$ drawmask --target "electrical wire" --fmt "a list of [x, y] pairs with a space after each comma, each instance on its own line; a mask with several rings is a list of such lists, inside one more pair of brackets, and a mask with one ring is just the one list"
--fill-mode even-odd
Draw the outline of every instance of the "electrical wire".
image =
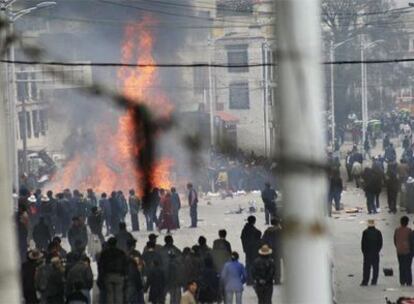
[[[83, 67], [87, 66], [96, 67], [112, 67], [141, 68], [149, 67], [164, 68], [186, 68], [203, 67], [226, 68], [252, 68], [270, 66], [278, 66], [278, 63], [261, 63], [241, 64], [237, 65], [231, 64], [187, 63], [168, 63], [148, 64], [142, 63], [138, 64], [134, 63], [106, 62], [75, 62], [53, 61], [20, 60], [0, 60], [0, 62], [5, 63], [23, 65], [38, 65], [61, 66], [74, 66]], [[329, 61], [322, 62], [323, 65], [343, 65], [366, 64], [378, 64], [395, 63], [414, 62], [414, 58], [397, 58], [393, 59], [385, 59], [363, 60], [365, 61], [357, 60]]]

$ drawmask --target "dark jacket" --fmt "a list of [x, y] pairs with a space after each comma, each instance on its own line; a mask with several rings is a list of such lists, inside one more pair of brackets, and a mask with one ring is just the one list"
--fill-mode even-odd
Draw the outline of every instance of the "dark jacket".
[[221, 272], [225, 263], [229, 261], [231, 257], [231, 246], [229, 242], [227, 240], [223, 239], [216, 239], [213, 243], [213, 249], [211, 253], [212, 258], [214, 263], [215, 269], [217, 272]]
[[47, 224], [43, 222], [40, 222], [34, 226], [33, 232], [33, 236], [34, 242], [35, 242], [37, 247], [44, 250], [48, 247], [47, 246], [51, 239], [51, 234], [49, 228]]
[[127, 247], [128, 240], [132, 240], [133, 238], [132, 234], [125, 230], [120, 230], [115, 236], [115, 237], [117, 241], [117, 247], [125, 252], [127, 252], [128, 246]]
[[147, 282], [145, 287], [145, 291], [149, 291], [149, 299], [148, 297], [149, 302], [154, 303], [164, 303], [165, 285], [165, 277], [164, 273], [160, 267], [156, 266], [151, 269], [151, 270], [148, 275], [148, 277]]
[[138, 214], [141, 207], [141, 203], [140, 199], [136, 196], [135, 195], [131, 195], [128, 200], [129, 208], [131, 214]]
[[103, 250], [101, 254], [99, 259], [98, 264], [99, 275], [103, 278], [108, 274], [119, 274], [124, 276], [127, 274], [128, 266], [128, 260], [126, 254], [121, 250], [117, 248], [108, 248]]
[[268, 245], [272, 250], [272, 256], [275, 257], [281, 257], [282, 252], [281, 251], [281, 230], [279, 227], [275, 226], [270, 226], [272, 227], [267, 228], [264, 233], [262, 237], [262, 241], [263, 243]]
[[38, 261], [29, 260], [22, 264], [21, 275], [22, 288], [23, 294], [25, 301], [29, 304], [33, 304], [38, 303], [38, 301], [36, 293], [35, 282], [35, 278], [36, 270], [38, 266]]
[[92, 234], [99, 235], [102, 233], [103, 220], [103, 216], [101, 212], [96, 212], [98, 213], [92, 214], [88, 217], [88, 224]]
[[253, 256], [257, 255], [258, 250], [260, 245], [261, 237], [261, 233], [255, 226], [248, 223], [244, 226], [244, 227], [242, 231], [241, 238], [243, 250], [246, 254], [246, 255]]
[[71, 294], [71, 293], [75, 292], [75, 283], [80, 281], [81, 285], [81, 289], [85, 289], [89, 290], [92, 289], [93, 285], [93, 274], [90, 266], [85, 264], [85, 262], [81, 261], [79, 261], [74, 265], [68, 273], [67, 276], [66, 284], [67, 290], [67, 294]]
[[382, 235], [380, 231], [374, 227], [369, 227], [363, 231], [361, 242], [361, 249], [363, 254], [372, 256], [373, 255], [378, 255], [382, 248], [383, 242], [383, 240]]
[[82, 247], [86, 247], [88, 242], [87, 229], [85, 225], [81, 224], [80, 226], [76, 226], [72, 225], [68, 232], [68, 240], [70, 244], [71, 248], [75, 248], [76, 241], [79, 240], [82, 245]]
[[252, 277], [255, 284], [256, 285], [271, 285], [271, 287], [273, 283], [273, 279], [275, 271], [275, 265], [274, 260], [270, 257], [272, 256], [260, 256], [255, 259], [255, 260], [253, 264], [252, 271]]
[[218, 301], [220, 288], [219, 287], [220, 284], [219, 275], [213, 268], [204, 268], [201, 273], [199, 281], [199, 297], [198, 299], [200, 303], [214, 303]]

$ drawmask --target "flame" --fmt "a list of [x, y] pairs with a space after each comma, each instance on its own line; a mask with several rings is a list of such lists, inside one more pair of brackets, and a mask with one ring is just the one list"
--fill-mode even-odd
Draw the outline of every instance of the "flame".
[[[66, 163], [65, 167], [54, 177], [49, 187], [57, 191], [67, 188], [84, 191], [88, 188], [92, 188], [96, 191], [100, 192], [116, 190], [122, 190], [126, 191], [138, 183], [142, 175], [134, 166], [134, 158], [141, 152], [142, 144], [135, 146], [133, 139], [136, 126], [133, 122], [133, 112], [129, 110], [119, 117], [117, 126], [115, 130], [104, 124], [96, 126], [95, 134], [97, 139], [95, 155], [91, 155], [87, 153], [79, 153]], [[151, 90], [159, 81], [157, 68], [154, 66], [156, 62], [153, 56], [153, 50], [155, 41], [152, 32], [147, 27], [157, 22], [152, 18], [146, 15], [141, 22], [128, 24], [124, 30], [124, 36], [121, 53], [122, 57], [122, 63], [129, 63], [133, 62], [146, 66], [136, 68], [122, 67], [117, 71], [118, 86], [124, 95], [128, 98], [147, 105], [156, 117], [161, 118], [169, 117], [174, 108], [167, 98], [159, 92]], [[155, 161], [152, 176], [152, 184], [162, 188], [171, 188], [170, 174], [175, 162], [169, 158], [162, 158]]]

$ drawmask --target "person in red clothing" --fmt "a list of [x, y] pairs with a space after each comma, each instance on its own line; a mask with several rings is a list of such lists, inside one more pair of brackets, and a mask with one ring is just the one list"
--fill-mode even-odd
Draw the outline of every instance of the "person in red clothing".
[[161, 198], [160, 205], [162, 209], [160, 214], [160, 218], [158, 228], [160, 230], [167, 229], [167, 233], [169, 233], [171, 229], [176, 229], [175, 225], [174, 224], [173, 211], [172, 207], [171, 194], [170, 192], [166, 192]]
[[405, 286], [403, 285], [412, 286], [412, 270], [411, 272], [412, 256], [410, 250], [410, 243], [411, 229], [407, 227], [408, 225], [409, 219], [407, 216], [403, 216], [400, 220], [401, 226], [395, 230], [394, 237], [394, 243], [396, 248], [399, 265], [399, 271], [400, 275], [399, 277], [401, 286]]

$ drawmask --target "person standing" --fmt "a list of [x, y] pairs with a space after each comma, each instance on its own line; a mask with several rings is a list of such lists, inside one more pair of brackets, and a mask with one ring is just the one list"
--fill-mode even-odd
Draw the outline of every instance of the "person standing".
[[341, 195], [343, 190], [343, 183], [340, 175], [340, 171], [337, 169], [333, 169], [335, 170], [332, 170], [329, 182], [329, 194], [328, 213], [330, 217], [331, 215], [332, 205], [332, 201], [334, 201], [335, 205], [335, 209], [336, 211], [340, 211], [341, 207], [340, 206]]
[[85, 225], [79, 217], [73, 217], [72, 221], [72, 225], [69, 230], [68, 233], [68, 239], [72, 252], [76, 248], [75, 244], [78, 243], [79, 247], [83, 248], [83, 250], [86, 248], [88, 241], [87, 229]]
[[218, 235], [219, 235], [219, 239], [214, 240], [211, 254], [214, 262], [215, 267], [217, 272], [221, 272], [223, 268], [224, 264], [230, 260], [232, 251], [231, 246], [231, 245], [226, 239], [227, 234], [226, 230], [222, 229], [223, 230], [219, 230]]
[[91, 234], [98, 238], [100, 240], [101, 246], [103, 245], [105, 241], [104, 237], [102, 233], [103, 221], [103, 215], [101, 211], [95, 206], [91, 208], [91, 213], [88, 217], [87, 222], [91, 232]]
[[264, 233], [263, 232], [262, 242], [268, 245], [272, 250], [272, 257], [275, 264], [274, 280], [274, 284], [279, 285], [281, 284], [281, 273], [282, 251], [281, 241], [282, 235], [282, 230], [279, 219], [276, 218], [271, 221], [272, 226], [266, 229]]
[[190, 212], [191, 224], [190, 228], [196, 228], [198, 219], [197, 218], [197, 214], [198, 196], [196, 191], [193, 187], [192, 183], [188, 183], [187, 185], [188, 195], [188, 201], [190, 209]]
[[108, 236], [110, 234], [111, 230], [111, 225], [112, 217], [111, 206], [110, 202], [107, 198], [107, 194], [105, 192], [101, 194], [101, 198], [99, 201], [99, 205], [102, 211], [103, 211], [103, 215], [105, 223], [106, 229], [106, 236]]
[[400, 275], [399, 277], [400, 283], [403, 287], [404, 285], [411, 286], [412, 284], [412, 273], [411, 269], [412, 259], [412, 255], [410, 251], [410, 242], [411, 230], [408, 226], [409, 219], [406, 215], [400, 218], [400, 227], [395, 230], [394, 235], [394, 243], [396, 248], [399, 266], [399, 271]]
[[41, 251], [46, 251], [49, 243], [52, 237], [49, 226], [45, 221], [43, 217], [40, 217], [39, 222], [34, 226], [33, 233], [33, 239], [36, 245], [36, 248]]
[[139, 198], [135, 195], [135, 191], [136, 190], [132, 189], [129, 192], [129, 197], [128, 201], [131, 219], [132, 231], [139, 231], [139, 219], [138, 214], [141, 207], [141, 202]]
[[175, 226], [178, 230], [180, 228], [179, 213], [179, 211], [181, 207], [181, 203], [179, 194], [176, 192], [176, 188], [172, 186], [171, 191], [171, 198], [173, 217]]
[[231, 260], [225, 263], [222, 271], [221, 272], [221, 281], [224, 286], [225, 298], [225, 303], [232, 304], [234, 296], [236, 300], [236, 304], [242, 304], [242, 298], [243, 286], [246, 282], [247, 278], [246, 268], [239, 261], [239, 256], [237, 252], [231, 252]]
[[399, 184], [399, 180], [396, 173], [390, 170], [388, 170], [386, 178], [387, 199], [389, 211], [389, 213], [394, 213], [394, 215], [397, 211], [396, 205], [397, 203], [398, 192], [400, 187]]
[[77, 289], [88, 299], [88, 303], [91, 303], [91, 296], [90, 292], [93, 287], [93, 275], [92, 270], [90, 264], [90, 259], [86, 256], [82, 256], [80, 260], [68, 271], [66, 278], [66, 291], [67, 295], [74, 293]]
[[272, 254], [272, 250], [269, 246], [265, 244], [258, 250], [259, 256], [255, 260], [252, 269], [252, 275], [254, 282], [254, 288], [258, 298], [258, 304], [272, 304], [273, 285], [273, 281], [275, 270], [274, 262], [271, 256]]
[[272, 188], [271, 187], [270, 183], [266, 182], [264, 190], [263, 189], [261, 193], [261, 197], [264, 204], [265, 210], [265, 221], [266, 225], [269, 225], [271, 218], [275, 217], [276, 215], [276, 203], [277, 195], [276, 191]]
[[112, 237], [107, 241], [107, 248], [103, 250], [99, 259], [98, 264], [98, 270], [99, 276], [103, 283], [106, 295], [106, 304], [114, 304], [123, 303], [124, 297], [125, 278], [127, 274], [128, 268], [128, 260], [126, 254], [121, 250], [117, 248], [117, 242], [116, 238]]
[[126, 253], [127, 253], [128, 249], [128, 242], [134, 239], [134, 238], [131, 233], [128, 232], [126, 228], [126, 223], [120, 221], [119, 226], [118, 232], [115, 236], [115, 237], [117, 241], [117, 248], [120, 249]]
[[246, 258], [247, 283], [247, 285], [252, 285], [253, 281], [251, 271], [252, 265], [254, 261], [257, 256], [257, 252], [260, 246], [261, 238], [261, 232], [255, 226], [256, 220], [256, 216], [249, 216], [245, 225], [242, 231], [241, 238], [243, 250], [245, 252]]
[[380, 259], [379, 254], [382, 248], [383, 242], [382, 234], [375, 226], [375, 221], [372, 219], [368, 219], [368, 227], [363, 232], [361, 242], [361, 248], [363, 255], [363, 279], [360, 285], [363, 286], [367, 286], [370, 276], [370, 271], [372, 266], [373, 272], [373, 277], [372, 275], [371, 285], [376, 285], [377, 283], [379, 268], [379, 263]]

